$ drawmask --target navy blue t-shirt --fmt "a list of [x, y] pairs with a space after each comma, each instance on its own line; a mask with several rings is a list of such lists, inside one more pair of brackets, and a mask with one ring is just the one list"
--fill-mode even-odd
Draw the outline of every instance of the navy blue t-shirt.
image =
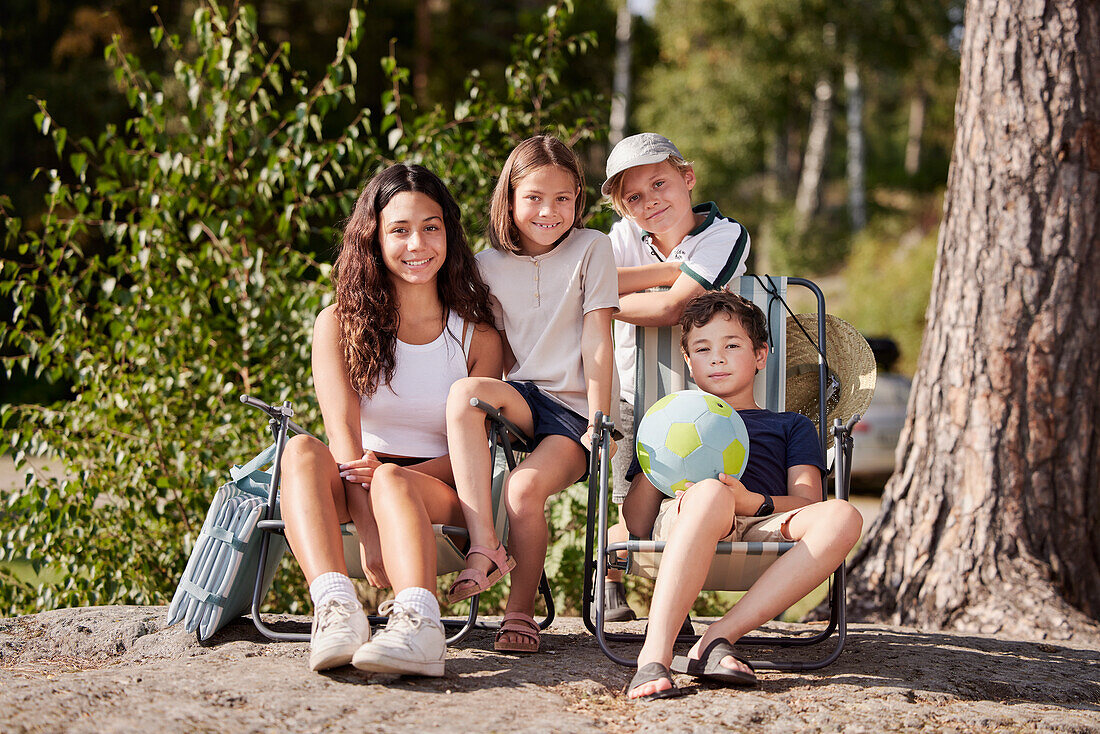
[[821, 453], [818, 434], [812, 422], [806, 416], [792, 412], [774, 412], [763, 408], [737, 411], [745, 423], [749, 436], [749, 458], [741, 482], [751, 491], [776, 496], [787, 496], [787, 472], [789, 468], [800, 465], [812, 465], [824, 471], [825, 467]]
[[[776, 412], [764, 409], [737, 410], [745, 423], [749, 436], [749, 458], [741, 482], [751, 491], [776, 496], [787, 496], [787, 472], [789, 468], [801, 465], [812, 465], [824, 471], [825, 467], [820, 448], [818, 434], [812, 422], [805, 416], [792, 412]], [[641, 470], [636, 455], [625, 477], [629, 483]]]

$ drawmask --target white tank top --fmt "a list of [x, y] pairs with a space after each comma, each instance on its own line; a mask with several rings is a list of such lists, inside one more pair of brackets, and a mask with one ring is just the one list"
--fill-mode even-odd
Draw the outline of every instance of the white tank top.
[[361, 395], [360, 416], [363, 449], [398, 456], [432, 458], [447, 454], [446, 419], [446, 401], [451, 383], [468, 376], [467, 359], [474, 328], [468, 328], [463, 342], [464, 320], [452, 311], [440, 336], [428, 344], [414, 345], [396, 340], [394, 376], [388, 385], [380, 385], [371, 399]]

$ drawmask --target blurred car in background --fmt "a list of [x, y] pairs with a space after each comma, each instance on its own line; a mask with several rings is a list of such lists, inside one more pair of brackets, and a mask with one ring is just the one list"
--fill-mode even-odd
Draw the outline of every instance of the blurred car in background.
[[879, 369], [874, 395], [865, 415], [855, 427], [853, 433], [854, 445], [852, 463], [852, 481], [854, 486], [881, 489], [894, 470], [896, 449], [905, 420], [911, 385], [911, 380], [903, 375], [890, 372], [899, 355], [898, 347], [891, 338], [868, 338]]

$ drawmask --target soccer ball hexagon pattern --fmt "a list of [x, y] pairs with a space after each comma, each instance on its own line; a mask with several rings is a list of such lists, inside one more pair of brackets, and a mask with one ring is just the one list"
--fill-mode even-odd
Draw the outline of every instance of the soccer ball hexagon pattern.
[[636, 454], [642, 470], [655, 487], [670, 497], [687, 488], [687, 484], [717, 477], [720, 472], [740, 478], [744, 470], [749, 450], [747, 429], [742, 419], [724, 400], [698, 390], [685, 390], [672, 393], [659, 400], [645, 413], [636, 430]]

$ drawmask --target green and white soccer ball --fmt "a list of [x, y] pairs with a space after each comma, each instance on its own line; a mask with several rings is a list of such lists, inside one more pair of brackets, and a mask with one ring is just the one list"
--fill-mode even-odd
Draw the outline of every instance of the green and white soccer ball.
[[662, 492], [671, 497], [678, 491], [685, 490], [688, 484], [716, 477], [721, 473], [740, 478], [745, 469], [749, 450], [747, 429], [741, 417], [722, 399], [699, 390], [685, 390], [672, 393], [659, 400], [645, 413], [636, 430], [636, 454], [640, 465], [647, 478]]

